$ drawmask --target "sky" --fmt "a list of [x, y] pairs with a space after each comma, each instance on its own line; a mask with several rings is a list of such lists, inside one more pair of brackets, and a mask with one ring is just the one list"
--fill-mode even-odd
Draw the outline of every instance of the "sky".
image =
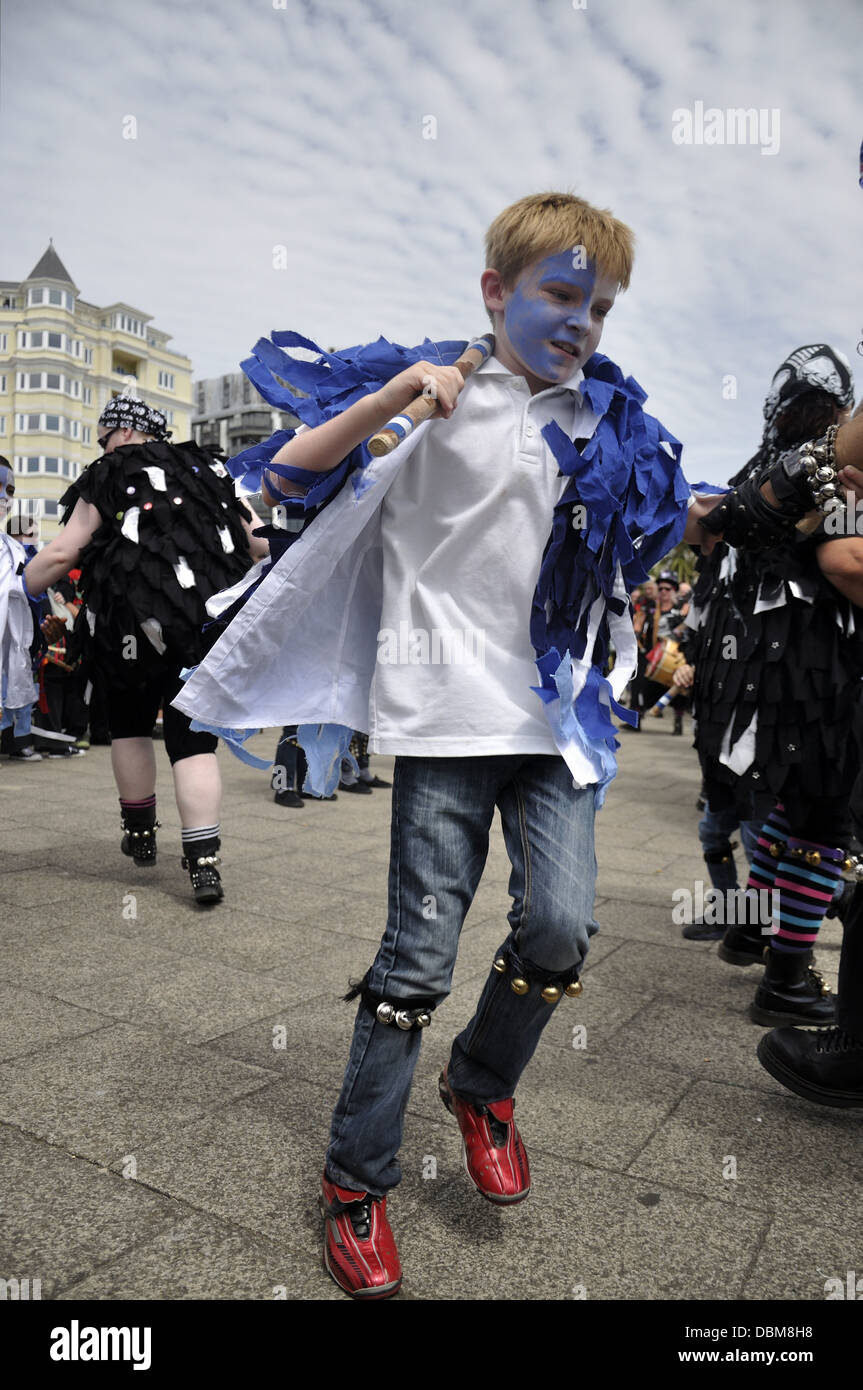
[[[859, 56], [863, 49], [863, 7], [850, 0], [515, 0], [144, 0], [106, 8], [101, 0], [2, 0], [0, 52], [0, 280], [26, 277], [51, 238], [83, 298], [101, 305], [121, 300], [145, 312], [192, 361], [195, 378], [235, 371], [259, 336], [294, 328], [329, 349], [385, 337], [404, 343], [475, 336], [488, 328], [479, 289], [485, 229], [500, 210], [528, 192], [568, 190], [612, 211], [634, 229], [637, 249], [632, 283], [609, 315], [600, 349], [643, 385], [650, 409], [683, 443], [687, 478], [723, 482], [756, 450], [770, 378], [787, 353], [799, 344], [826, 341], [847, 354], [863, 395], [863, 282], [859, 259], [863, 214]], [[724, 113], [737, 107], [758, 111], [761, 125], [744, 144]]]

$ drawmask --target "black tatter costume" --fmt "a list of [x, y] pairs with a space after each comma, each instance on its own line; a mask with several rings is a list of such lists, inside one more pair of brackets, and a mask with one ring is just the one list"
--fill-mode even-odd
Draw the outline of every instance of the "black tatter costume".
[[[138, 400], [117, 396], [100, 417], [100, 428], [129, 429], [154, 437], [153, 441], [121, 445], [89, 466], [61, 499], [68, 519], [79, 499], [96, 507], [102, 521], [79, 557], [83, 606], [74, 632], [87, 648], [91, 678], [104, 694], [111, 739], [150, 738], [161, 707], [165, 745], [172, 765], [192, 756], [216, 752], [217, 740], [212, 734], [191, 731], [189, 718], [171, 705], [182, 686], [180, 671], [200, 662], [207, 644], [202, 629], [209, 620], [205, 606], [208, 598], [238, 582], [251, 565], [243, 511], [224, 467], [194, 443], [168, 444], [165, 416]], [[208, 903], [221, 899], [218, 826], [190, 829], [183, 827], [184, 867], [188, 867], [197, 902]], [[124, 852], [142, 866], [156, 862], [155, 795], [138, 802], [121, 801]]]
[[[852, 730], [863, 670], [863, 613], [827, 581], [817, 562], [819, 548], [844, 535], [844, 512], [826, 516], [808, 537], [790, 524], [766, 535], [760, 529], [758, 484], [794, 473], [812, 454], [790, 452], [782, 434], [790, 406], [829, 413], [854, 401], [848, 362], [826, 345], [811, 345], [794, 351], [778, 371], [764, 407], [766, 425], [759, 453], [730, 482], [735, 491], [723, 502], [724, 532], [736, 548], [721, 543], [702, 562], [692, 610], [697, 633], [689, 649], [695, 664], [696, 739], [711, 811], [737, 806], [741, 819], [766, 819], [751, 866], [749, 888], [778, 892], [779, 909], [765, 936], [757, 926], [729, 927], [719, 953], [725, 960], [743, 966], [760, 960], [768, 942], [767, 974], [751, 1011], [757, 1022], [832, 1021], [834, 1004], [811, 965], [811, 947], [842, 870], [848, 833], [848, 801], [860, 764]], [[819, 505], [835, 506], [831, 430], [810, 469], [810, 483], [822, 489]], [[707, 529], [723, 532], [723, 518], [718, 516]]]
[[204, 604], [212, 595], [236, 583], [249, 567], [248, 545], [233, 484], [223, 468], [192, 442], [174, 445], [161, 441], [120, 446], [88, 467], [62, 498], [62, 506], [72, 509], [79, 498], [97, 507], [103, 522], [81, 555], [82, 589], [93, 646], [94, 665], [106, 679], [109, 693], [127, 692], [166, 668], [196, 665], [204, 651], [203, 627], [209, 620]]

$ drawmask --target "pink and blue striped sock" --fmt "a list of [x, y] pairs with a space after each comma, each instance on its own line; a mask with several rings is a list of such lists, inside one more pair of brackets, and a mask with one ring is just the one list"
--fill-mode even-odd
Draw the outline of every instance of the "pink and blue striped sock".
[[771, 947], [779, 952], [794, 953], [805, 952], [812, 948], [825, 913], [833, 898], [837, 883], [841, 875], [846, 851], [792, 837], [788, 841], [788, 849], [779, 862], [774, 884], [778, 892], [778, 913], [773, 922], [775, 932], [771, 939]]

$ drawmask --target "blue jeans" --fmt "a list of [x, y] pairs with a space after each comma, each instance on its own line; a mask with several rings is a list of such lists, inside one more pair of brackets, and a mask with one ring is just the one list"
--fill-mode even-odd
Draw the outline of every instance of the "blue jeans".
[[[8, 677], [4, 674], [0, 688], [0, 705], [2, 705], [2, 716], [0, 716], [0, 732], [12, 727], [14, 738], [27, 738], [31, 732], [32, 702], [26, 706], [14, 708], [7, 706], [6, 700], [8, 689]], [[34, 701], [37, 696], [37, 692], [34, 688]]]
[[[739, 827], [743, 847], [747, 860], [751, 863], [763, 821], [758, 819], [750, 820], [740, 820], [738, 811], [733, 807], [712, 812], [709, 801], [698, 826], [699, 836], [705, 854], [722, 849], [728, 844], [732, 835]], [[737, 871], [733, 861], [729, 864], [708, 864], [709, 875], [713, 887], [721, 891], [738, 888]]]
[[[453, 1043], [448, 1073], [453, 1090], [480, 1105], [510, 1098], [556, 1006], [541, 998], [542, 981], [550, 976], [577, 977], [591, 936], [599, 929], [593, 915], [596, 873], [593, 788], [574, 790], [571, 774], [560, 756], [508, 755], [464, 758], [397, 758], [394, 777], [388, 920], [382, 943], [366, 982], [369, 990], [390, 1002], [413, 1001], [441, 1002], [450, 990], [460, 931], [486, 862], [490, 826], [498, 806], [512, 869], [508, 888], [514, 904], [507, 917], [512, 930], [500, 949], [511, 961], [506, 976], [491, 969], [473, 1019]], [[343, 1089], [333, 1117], [326, 1172], [340, 1185], [382, 1196], [401, 1179], [397, 1157], [421, 1033], [378, 1023], [366, 1002], [360, 1003]], [[509, 988], [516, 971], [531, 980], [530, 992], [519, 997]]]

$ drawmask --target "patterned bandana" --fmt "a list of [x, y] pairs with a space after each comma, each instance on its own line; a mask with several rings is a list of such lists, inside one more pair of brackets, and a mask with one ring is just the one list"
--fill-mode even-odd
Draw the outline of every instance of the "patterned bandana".
[[764, 415], [767, 423], [766, 434], [771, 435], [777, 417], [788, 404], [802, 394], [814, 390], [820, 390], [834, 397], [839, 407], [851, 406], [854, 398], [853, 381], [849, 363], [843, 354], [824, 343], [799, 347], [783, 362], [775, 374], [764, 405]]
[[130, 428], [161, 441], [169, 439], [172, 432], [167, 429], [167, 418], [162, 412], [133, 397], [120, 395], [112, 399], [105, 408], [100, 417], [99, 426], [108, 428], [121, 429]]

